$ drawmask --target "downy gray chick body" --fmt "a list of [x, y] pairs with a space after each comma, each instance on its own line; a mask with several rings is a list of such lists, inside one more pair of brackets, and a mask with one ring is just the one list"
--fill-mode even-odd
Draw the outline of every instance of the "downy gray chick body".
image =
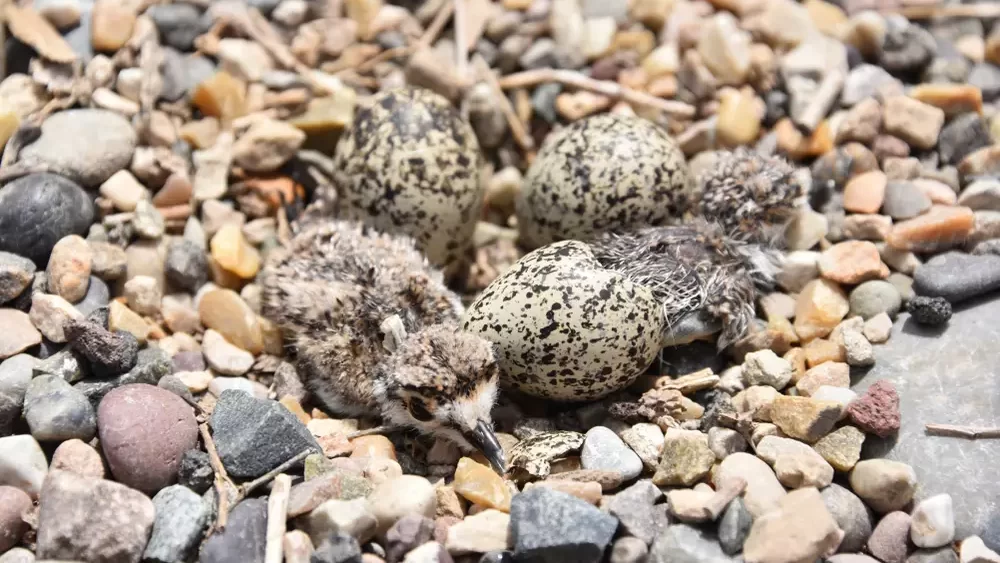
[[333, 413], [343, 416], [381, 416], [385, 424], [415, 428], [451, 440], [465, 450], [479, 449], [499, 472], [504, 470], [504, 456], [493, 432], [490, 412], [496, 398], [499, 373], [493, 344], [483, 338], [459, 330], [458, 321], [463, 311], [459, 298], [445, 286], [440, 272], [430, 266], [408, 237], [379, 234], [358, 224], [326, 219], [308, 224], [283, 248], [274, 251], [268, 259], [263, 276], [262, 313], [279, 325], [295, 353], [299, 372], [310, 392]]

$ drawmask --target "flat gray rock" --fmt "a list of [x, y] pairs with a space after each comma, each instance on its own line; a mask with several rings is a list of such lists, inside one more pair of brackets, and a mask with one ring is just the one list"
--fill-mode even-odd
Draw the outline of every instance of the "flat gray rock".
[[953, 304], [985, 294], [1000, 288], [1000, 257], [992, 255], [970, 255], [958, 252], [949, 252], [935, 257], [918, 268], [914, 274], [914, 290], [919, 295], [944, 298]]
[[889, 342], [875, 347], [876, 363], [866, 374], [862, 369], [853, 371], [854, 390], [861, 393], [877, 380], [890, 380], [899, 392], [902, 424], [898, 437], [882, 440], [870, 435], [865, 443], [863, 458], [884, 457], [910, 464], [916, 472], [919, 485], [915, 502], [937, 494], [948, 493], [953, 497], [956, 523], [956, 538], [979, 534], [991, 549], [1000, 548], [1000, 508], [995, 501], [1000, 495], [1000, 483], [989, 470], [996, 464], [997, 442], [992, 440], [974, 440], [926, 435], [924, 425], [930, 423], [983, 427], [1000, 427], [1000, 380], [995, 375], [1000, 367], [1000, 359], [992, 352], [1000, 335], [1000, 297], [994, 296], [958, 308], [950, 322], [936, 331], [922, 327], [903, 314], [896, 320]]

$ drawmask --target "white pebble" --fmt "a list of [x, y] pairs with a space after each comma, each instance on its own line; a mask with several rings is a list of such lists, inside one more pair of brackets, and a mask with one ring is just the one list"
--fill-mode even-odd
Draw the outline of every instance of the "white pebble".
[[864, 325], [863, 332], [864, 336], [873, 344], [880, 344], [886, 342], [890, 336], [893, 323], [891, 319], [887, 313], [882, 312], [866, 321]]
[[859, 331], [853, 330], [848, 330], [843, 333], [843, 337], [847, 363], [852, 366], [856, 366], [860, 367], [873, 365], [875, 362], [874, 350], [871, 344]]
[[788, 384], [792, 377], [794, 370], [788, 360], [778, 357], [770, 348], [747, 354], [743, 366], [743, 378], [750, 385], [768, 385], [780, 391]]
[[858, 397], [857, 393], [848, 388], [836, 387], [834, 386], [822, 385], [810, 396], [814, 399], [828, 401], [834, 401], [839, 403], [843, 406], [841, 419], [845, 418], [847, 413], [847, 406]]
[[919, 547], [930, 548], [941, 547], [951, 542], [954, 538], [955, 530], [952, 498], [947, 494], [940, 494], [921, 501], [914, 509], [911, 516], [910, 536], [914, 544]]
[[219, 333], [210, 329], [205, 332], [202, 345], [205, 358], [209, 366], [214, 370], [224, 375], [239, 376], [244, 374], [253, 366], [254, 358], [252, 354], [230, 343]]
[[9, 485], [22, 490], [27, 493], [33, 498], [37, 498], [48, 470], [48, 465], [45, 455], [37, 441], [31, 435], [16, 435], [0, 438], [0, 485]]
[[962, 541], [959, 555], [960, 563], [1000, 563], [1000, 554], [988, 548], [980, 537], [976, 536], [971, 536]]

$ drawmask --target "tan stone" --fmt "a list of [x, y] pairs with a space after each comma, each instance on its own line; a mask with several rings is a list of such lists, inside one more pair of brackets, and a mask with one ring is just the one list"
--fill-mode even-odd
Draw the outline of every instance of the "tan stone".
[[866, 241], [847, 241], [836, 244], [822, 253], [819, 260], [820, 273], [822, 277], [839, 283], [852, 285], [875, 279], [885, 279], [890, 273], [888, 267], [882, 263], [878, 250], [873, 243]]
[[837, 128], [836, 137], [836, 143], [841, 144], [853, 141], [865, 144], [871, 144], [880, 131], [882, 116], [881, 104], [874, 98], [868, 98], [855, 105], [845, 113]]
[[790, 437], [810, 443], [815, 442], [830, 432], [839, 419], [843, 407], [838, 402], [817, 400], [811, 398], [780, 395], [776, 397], [771, 406], [771, 412], [772, 422], [786, 434]]
[[[1000, 142], [977, 150], [969, 154], [958, 163], [958, 170], [961, 175], [966, 178], [978, 176], [984, 176], [1000, 174]], [[994, 129], [996, 129], [998, 120], [994, 117]]]
[[817, 441], [813, 448], [837, 471], [847, 472], [854, 468], [860, 458], [865, 435], [861, 430], [849, 425], [845, 425]]
[[247, 113], [247, 102], [246, 83], [224, 71], [218, 71], [212, 76], [200, 83], [192, 94], [191, 103], [199, 109], [204, 115], [219, 118], [222, 122], [227, 123]]
[[472, 503], [506, 512], [510, 512], [511, 494], [510, 490], [500, 476], [487, 466], [480, 464], [467, 457], [463, 457], [458, 463], [455, 473], [454, 481], [452, 485], [457, 493]]
[[912, 219], [896, 223], [886, 240], [889, 246], [898, 250], [906, 250], [923, 253], [937, 252], [960, 245], [972, 233], [975, 222], [974, 212], [966, 207], [956, 207], [935, 205], [926, 213]]
[[246, 240], [239, 225], [233, 223], [229, 223], [221, 227], [211, 239], [210, 244], [212, 256], [222, 268], [244, 279], [252, 279], [257, 273], [261, 265], [261, 257], [258, 251]]
[[843, 233], [846, 238], [861, 240], [876, 241], [884, 241], [888, 236], [892, 229], [893, 221], [891, 217], [885, 215], [869, 214], [855, 214], [846, 217], [842, 226]]
[[14, 309], [0, 308], [0, 326], [4, 327], [5, 335], [0, 338], [0, 361], [41, 343], [42, 335], [33, 325], [27, 313]]
[[802, 396], [810, 396], [823, 385], [848, 388], [850, 385], [850, 368], [846, 363], [838, 362], [825, 362], [807, 371], [805, 375], [796, 384], [796, 388]]
[[915, 99], [904, 96], [894, 96], [886, 99], [883, 117], [883, 127], [888, 134], [898, 137], [916, 148], [926, 150], [934, 147], [945, 118], [945, 112], [938, 108]]
[[954, 189], [942, 182], [937, 180], [926, 178], [918, 178], [912, 180], [912, 184], [922, 192], [934, 203], [951, 206], [957, 203], [958, 197]]
[[726, 146], [735, 146], [750, 145], [756, 140], [761, 128], [760, 117], [758, 110], [758, 100], [752, 95], [739, 91], [723, 97], [717, 113], [717, 129], [718, 141]]
[[876, 170], [858, 175], [849, 180], [844, 189], [843, 204], [845, 210], [857, 213], [878, 213], [883, 203], [887, 184], [887, 177], [883, 172]]
[[944, 111], [946, 118], [968, 112], [982, 113], [983, 108], [982, 91], [977, 87], [966, 84], [933, 84], [929, 83], [915, 86], [910, 92], [910, 96], [919, 101]]
[[847, 16], [843, 9], [836, 5], [822, 0], [806, 0], [803, 4], [813, 24], [820, 32], [832, 37], [839, 38], [845, 25], [848, 20]]
[[289, 123], [306, 133], [307, 138], [304, 147], [310, 149], [324, 151], [332, 151], [336, 145], [341, 133], [352, 121], [357, 98], [353, 90], [349, 88], [345, 88], [328, 96], [311, 99], [306, 112], [291, 119]]
[[243, 300], [236, 292], [226, 289], [214, 289], [202, 296], [198, 305], [199, 314], [205, 327], [218, 331], [230, 342], [251, 353], [258, 354], [263, 350], [264, 344], [260, 325], [257, 315]]
[[716, 78], [723, 84], [742, 85], [746, 79], [750, 69], [750, 60], [749, 55], [751, 38], [748, 33], [740, 29], [736, 18], [726, 12], [719, 12], [702, 25], [697, 49], [704, 63]]
[[93, 48], [97, 51], [114, 52], [122, 48], [131, 36], [136, 22], [137, 15], [134, 9], [125, 2], [117, 0], [98, 0], [94, 5], [91, 20], [91, 40]]
[[110, 304], [109, 311], [109, 330], [115, 331], [120, 330], [131, 333], [137, 339], [140, 344], [144, 344], [150, 336], [152, 328], [142, 317], [117, 300], [113, 300]]
[[837, 284], [825, 279], [818, 279], [809, 282], [800, 293], [797, 302], [794, 326], [796, 332], [803, 341], [828, 335], [845, 316], [849, 311], [849, 304], [847, 296]]
[[49, 291], [62, 297], [71, 303], [76, 303], [83, 299], [88, 290], [93, 260], [93, 254], [85, 239], [77, 235], [69, 235], [59, 240], [53, 248], [46, 270]]
[[824, 503], [822, 496], [816, 488], [809, 487], [790, 492], [779, 501], [777, 510], [761, 516], [755, 520], [744, 545], [743, 558], [747, 563], [810, 563], [834, 553], [844, 536], [844, 532], [840, 529]]
[[844, 362], [846, 359], [846, 352], [843, 345], [824, 338], [817, 338], [810, 341], [803, 346], [803, 349], [807, 366], [811, 369], [828, 362]]
[[579, 482], [564, 480], [548, 480], [529, 483], [525, 486], [524, 491], [537, 487], [548, 488], [569, 494], [596, 506], [600, 503], [603, 493], [603, 487], [598, 483], [593, 481]]

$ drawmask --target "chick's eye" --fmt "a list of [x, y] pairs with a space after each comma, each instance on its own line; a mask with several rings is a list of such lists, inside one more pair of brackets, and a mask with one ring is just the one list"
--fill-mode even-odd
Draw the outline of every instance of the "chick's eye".
[[417, 420], [423, 422], [430, 421], [433, 417], [432, 415], [425, 406], [423, 402], [418, 400], [410, 400], [407, 404], [408, 412]]

